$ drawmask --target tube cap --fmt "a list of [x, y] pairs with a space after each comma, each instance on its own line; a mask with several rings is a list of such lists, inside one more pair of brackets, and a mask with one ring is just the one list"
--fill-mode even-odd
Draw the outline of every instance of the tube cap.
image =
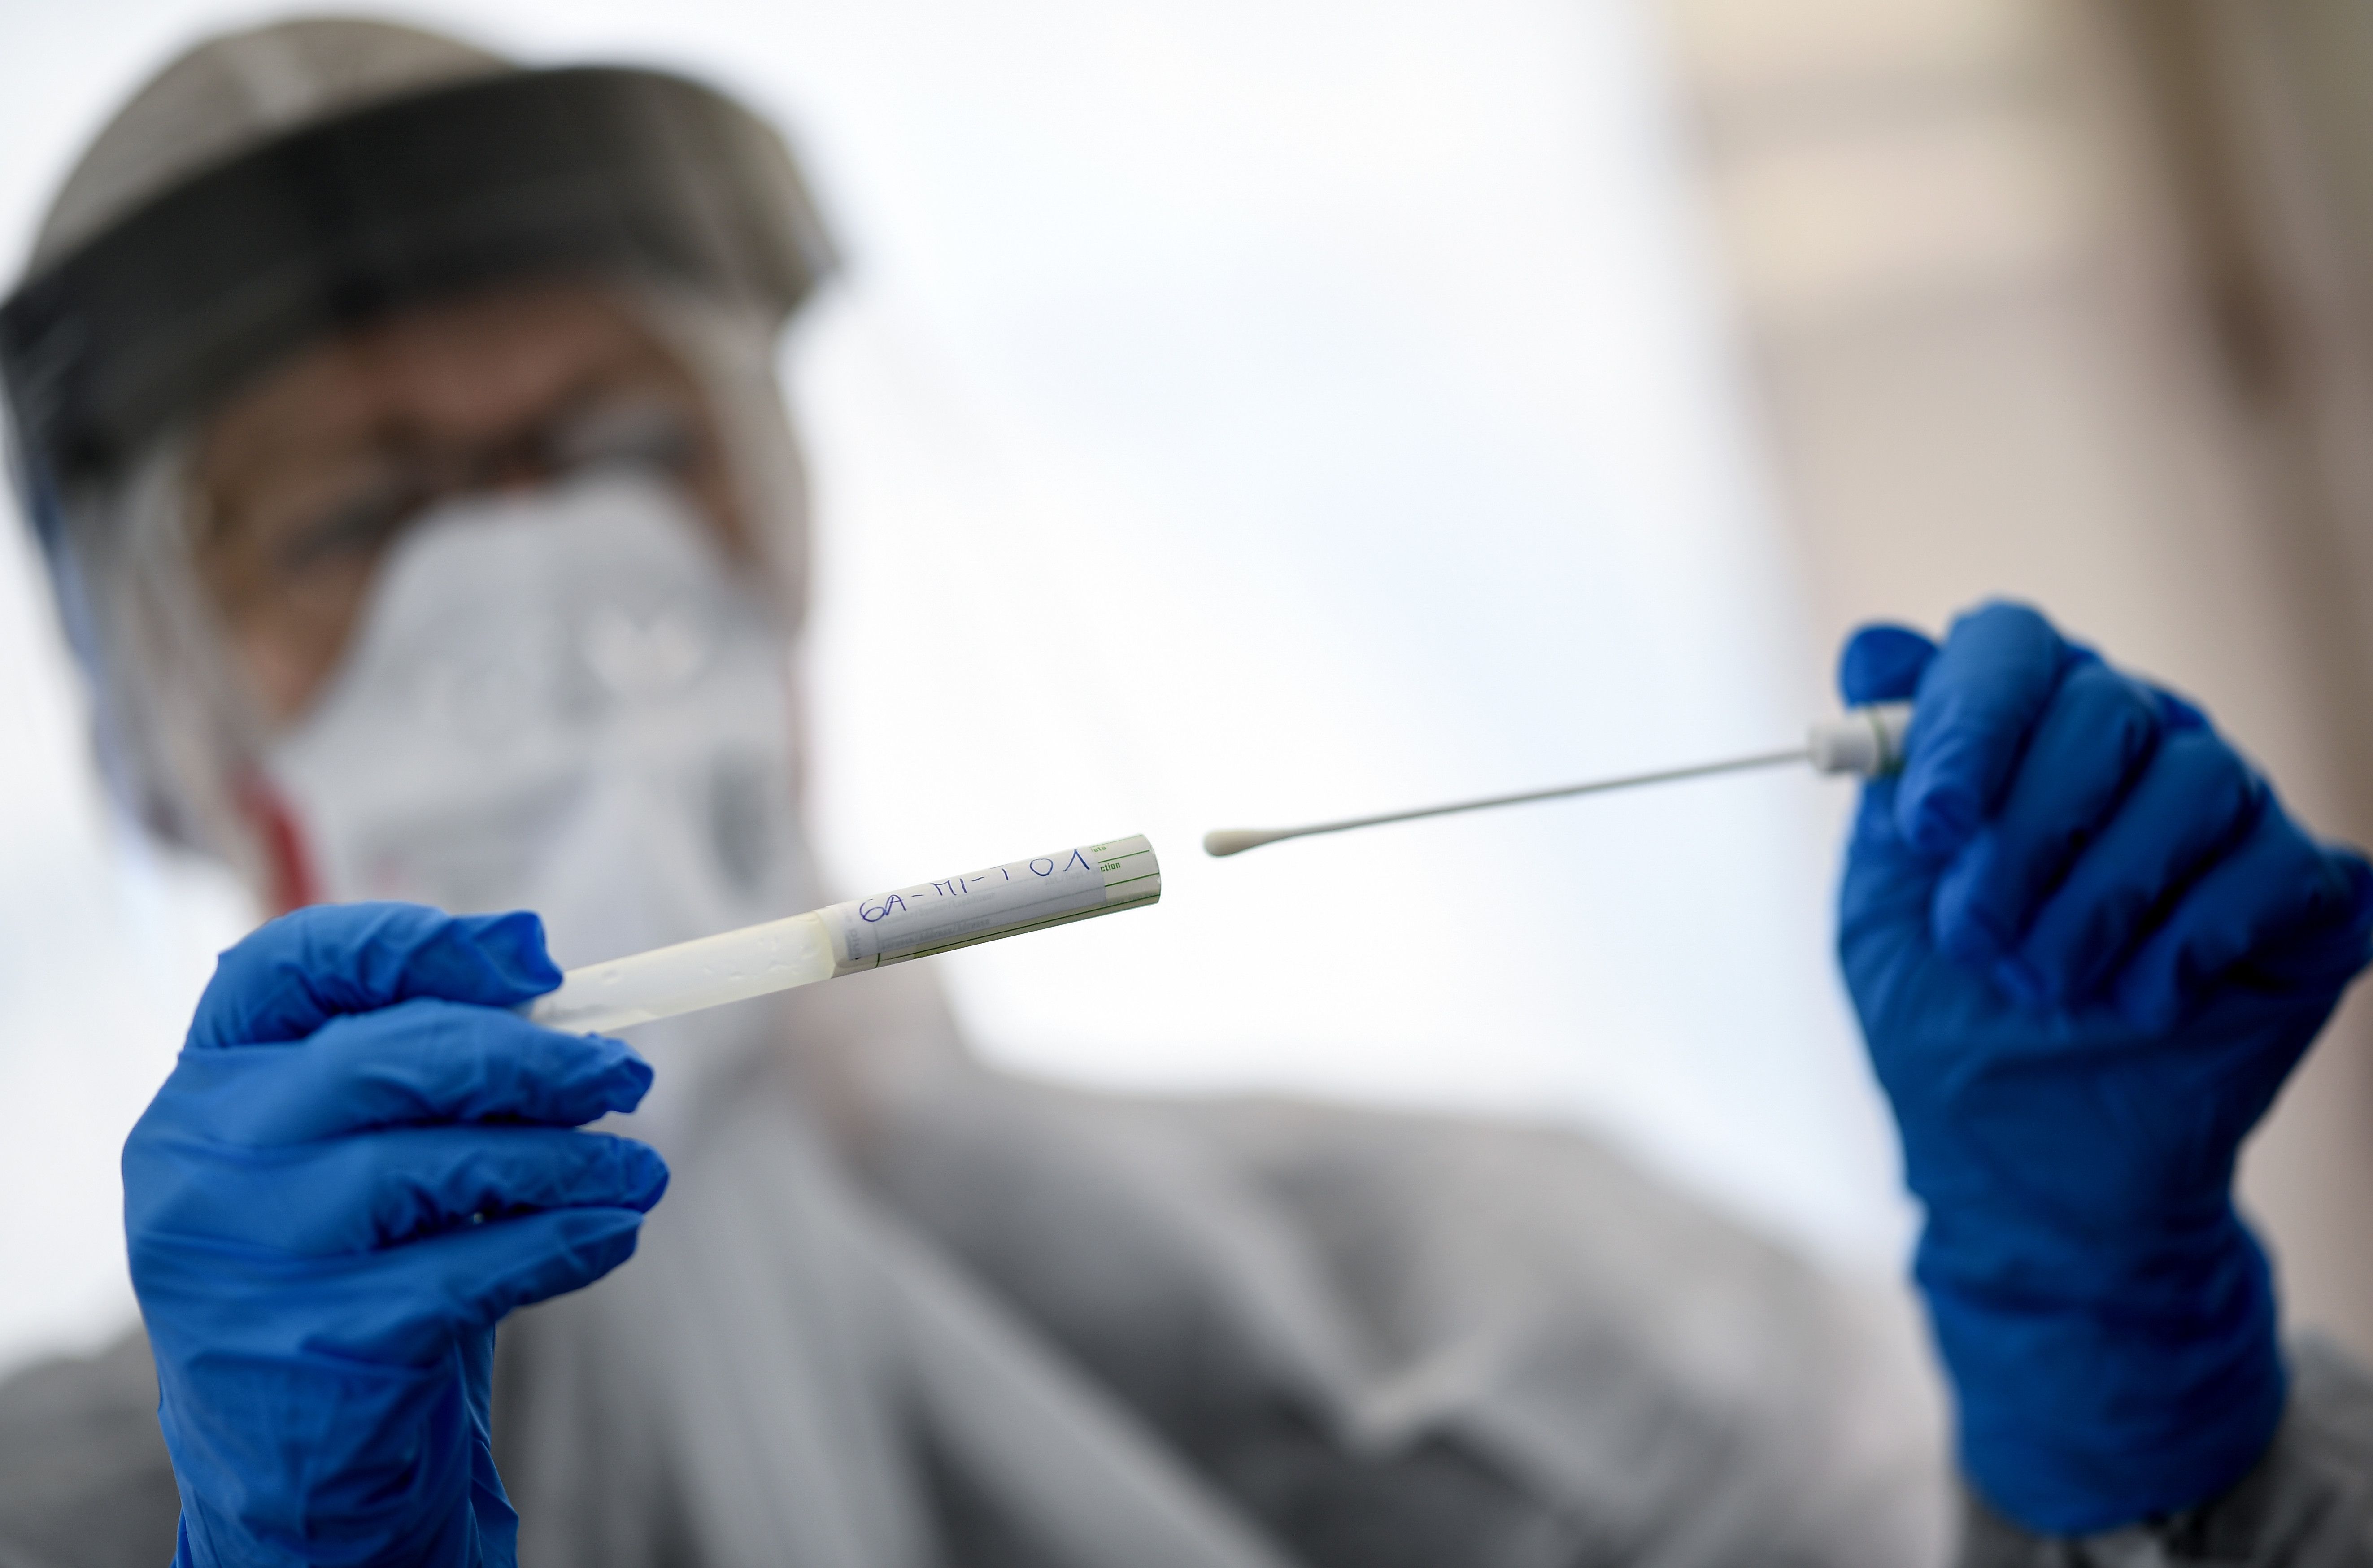
[[1911, 703], [1899, 702], [1853, 708], [1840, 721], [1815, 726], [1808, 735], [1807, 755], [1815, 769], [1825, 774], [1853, 774], [1867, 778], [1891, 775], [1901, 767], [1904, 757], [1904, 740], [1914, 710]]
[[836, 975], [914, 959], [1026, 931], [1158, 902], [1162, 886], [1158, 860], [1147, 837], [1137, 837], [1078, 847], [829, 907], [823, 913], [833, 942]]

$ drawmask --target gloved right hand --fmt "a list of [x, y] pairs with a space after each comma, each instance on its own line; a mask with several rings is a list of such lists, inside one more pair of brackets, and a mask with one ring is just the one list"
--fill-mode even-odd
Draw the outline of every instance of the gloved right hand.
[[559, 982], [534, 915], [457, 918], [413, 906], [380, 904], [308, 908], [268, 924], [224, 954], [173, 1071], [131, 1135], [123, 1160], [131, 1270], [158, 1366], [161, 1424], [181, 1496], [180, 1563], [511, 1563], [517, 1524], [491, 1460], [489, 1404], [494, 1325], [509, 1310], [590, 1283], [632, 1254], [640, 1220], [666, 1188], [666, 1166], [643, 1144], [576, 1128], [607, 1112], [632, 1109], [650, 1084], [650, 1068], [621, 1042], [543, 1030], [510, 1010]]
[[2273, 1278], [2230, 1191], [2237, 1151], [2373, 952], [2373, 863], [2304, 831], [2241, 754], [2193, 706], [2110, 666], [2027, 607], [1995, 603], [1958, 619], [1942, 648], [1902, 627], [1866, 627], [1847, 648], [1840, 677], [1850, 704], [1916, 698], [1902, 774], [1866, 785], [1841, 892], [1840, 955], [1861, 1024], [1901, 1131], [1907, 1180], [1926, 1211], [1914, 1267], [1957, 1397], [1961, 1460], [1993, 1507], [2039, 1535], [2082, 1536], [2187, 1510], [2227, 1490], [2260, 1459], [2286, 1403]]

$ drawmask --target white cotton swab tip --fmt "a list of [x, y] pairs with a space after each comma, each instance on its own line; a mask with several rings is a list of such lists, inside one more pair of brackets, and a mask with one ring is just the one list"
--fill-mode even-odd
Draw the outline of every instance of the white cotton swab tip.
[[1293, 830], [1218, 829], [1207, 832], [1202, 842], [1206, 854], [1216, 858], [1231, 856], [1294, 835]]

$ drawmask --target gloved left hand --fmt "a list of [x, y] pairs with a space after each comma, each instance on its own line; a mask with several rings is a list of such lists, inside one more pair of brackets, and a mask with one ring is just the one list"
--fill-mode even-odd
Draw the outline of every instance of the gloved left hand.
[[1867, 628], [1846, 648], [1840, 681], [1848, 703], [1915, 698], [1902, 774], [1866, 786], [1841, 891], [1840, 954], [1876, 1070], [1898, 1116], [1909, 1183], [1927, 1211], [1915, 1269], [1957, 1395], [1963, 1468], [1993, 1505], [2035, 1532], [2065, 1536], [2111, 1528], [2201, 1504], [2241, 1478], [2268, 1445], [2285, 1405], [2274, 1297], [2265, 1259], [2231, 1202], [2235, 1153], [2369, 954], [2373, 871], [2356, 852], [2322, 845], [2297, 826], [2250, 766], [2189, 704], [2113, 668], [2024, 606], [1994, 603], [1957, 621], [1942, 649], [1903, 628]]
[[558, 983], [533, 915], [457, 918], [416, 907], [384, 904], [309, 908], [266, 925], [226, 954], [199, 1006], [178, 1065], [129, 1138], [123, 1160], [132, 1273], [158, 1371], [161, 1424], [181, 1495], [181, 1563], [504, 1565], [513, 1561], [516, 1521], [491, 1460], [489, 1398], [495, 1323], [511, 1309], [587, 1284], [629, 1256], [641, 1218], [665, 1189], [666, 1167], [641, 1143], [574, 1129], [606, 1112], [631, 1109], [650, 1083], [650, 1069], [621, 1042], [543, 1030], [510, 1010]]

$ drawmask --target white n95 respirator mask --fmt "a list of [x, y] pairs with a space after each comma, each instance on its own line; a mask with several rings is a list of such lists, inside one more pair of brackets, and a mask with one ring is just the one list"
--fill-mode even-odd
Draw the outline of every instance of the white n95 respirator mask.
[[315, 708], [267, 752], [266, 770], [294, 818], [321, 897], [408, 899], [463, 913], [529, 907], [544, 916], [554, 957], [567, 967], [795, 913], [822, 903], [794, 810], [792, 730], [786, 648], [754, 592], [733, 579], [719, 549], [672, 485], [640, 472], [606, 468], [528, 494], [465, 497], [438, 507], [404, 532], [384, 562], [347, 657]]

